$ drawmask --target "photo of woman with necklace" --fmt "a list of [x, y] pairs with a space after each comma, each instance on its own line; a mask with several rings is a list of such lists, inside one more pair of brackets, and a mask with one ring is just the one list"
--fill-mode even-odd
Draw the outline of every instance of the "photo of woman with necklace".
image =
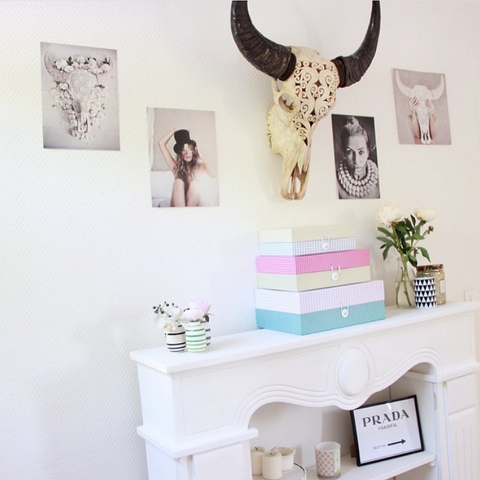
[[335, 157], [338, 195], [340, 199], [380, 199], [379, 176], [375, 144], [374, 118], [366, 117], [338, 115], [332, 115], [332, 123], [335, 147]]

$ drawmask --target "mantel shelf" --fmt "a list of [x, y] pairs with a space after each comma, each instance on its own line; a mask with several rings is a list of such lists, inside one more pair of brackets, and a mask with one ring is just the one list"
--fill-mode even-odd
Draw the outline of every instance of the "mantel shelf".
[[[420, 452], [411, 455], [390, 459], [385, 461], [359, 467], [356, 464], [355, 459], [348, 456], [342, 457], [341, 470], [341, 480], [386, 480], [424, 465], [434, 464], [436, 460], [436, 454], [428, 452]], [[314, 466], [307, 469], [307, 480], [318, 480]]]
[[399, 309], [395, 307], [386, 307], [386, 319], [379, 321], [302, 336], [270, 330], [256, 330], [214, 338], [212, 344], [207, 351], [200, 354], [187, 352], [173, 353], [169, 351], [164, 347], [158, 347], [139, 351], [131, 352], [130, 357], [135, 361], [165, 374], [190, 371], [216, 365], [223, 365], [227, 363], [275, 353], [280, 353], [310, 346], [318, 346], [339, 340], [344, 341], [349, 338], [354, 338], [360, 335], [379, 334], [396, 328], [400, 328], [414, 324], [423, 323], [480, 309], [480, 303], [474, 302], [451, 302], [444, 305], [430, 309]]

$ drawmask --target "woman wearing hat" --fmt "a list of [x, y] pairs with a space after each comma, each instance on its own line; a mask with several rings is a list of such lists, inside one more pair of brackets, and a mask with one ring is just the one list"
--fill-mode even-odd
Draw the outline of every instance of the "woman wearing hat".
[[[159, 140], [158, 144], [163, 157], [174, 175], [174, 183], [172, 191], [171, 204], [172, 207], [188, 206], [202, 206], [202, 194], [199, 180], [206, 173], [212, 177], [216, 177], [216, 169], [210, 165], [201, 158], [196, 141], [190, 138], [190, 131], [183, 129], [179, 130], [172, 130]], [[176, 144], [172, 147], [175, 154], [175, 158], [170, 152], [166, 145], [174, 137]]]

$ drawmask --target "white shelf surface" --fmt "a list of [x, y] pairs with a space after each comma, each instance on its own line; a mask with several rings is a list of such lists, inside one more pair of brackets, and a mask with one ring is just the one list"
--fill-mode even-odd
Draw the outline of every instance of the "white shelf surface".
[[[386, 480], [424, 465], [430, 464], [434, 464], [436, 460], [436, 455], [429, 452], [420, 452], [413, 454], [359, 467], [357, 467], [355, 459], [348, 456], [342, 457], [341, 468], [341, 480]], [[307, 468], [307, 480], [318, 480], [315, 466]]]
[[293, 349], [314, 346], [319, 348], [324, 344], [349, 339], [356, 339], [361, 336], [391, 331], [395, 328], [404, 328], [409, 325], [420, 324], [474, 311], [480, 309], [480, 302], [450, 302], [439, 307], [427, 309], [399, 309], [395, 307], [386, 307], [386, 319], [373, 322], [306, 335], [297, 335], [265, 329], [259, 329], [236, 334], [215, 337], [208, 349], [202, 353], [183, 352], [173, 353], [168, 351], [166, 347], [159, 347], [138, 351], [131, 352], [130, 357], [137, 362], [165, 374], [170, 374], [189, 371], [207, 367], [222, 365], [237, 361], [243, 361], [265, 355], [292, 351]]

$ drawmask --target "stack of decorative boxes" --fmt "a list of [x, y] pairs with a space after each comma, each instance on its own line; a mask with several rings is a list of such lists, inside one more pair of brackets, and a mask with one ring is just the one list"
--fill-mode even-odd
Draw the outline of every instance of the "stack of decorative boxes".
[[334, 225], [260, 231], [259, 235], [261, 256], [257, 257], [257, 286], [255, 293], [257, 327], [303, 335], [384, 319], [385, 315], [384, 290], [383, 281], [371, 281], [369, 250], [356, 248], [353, 225]]

